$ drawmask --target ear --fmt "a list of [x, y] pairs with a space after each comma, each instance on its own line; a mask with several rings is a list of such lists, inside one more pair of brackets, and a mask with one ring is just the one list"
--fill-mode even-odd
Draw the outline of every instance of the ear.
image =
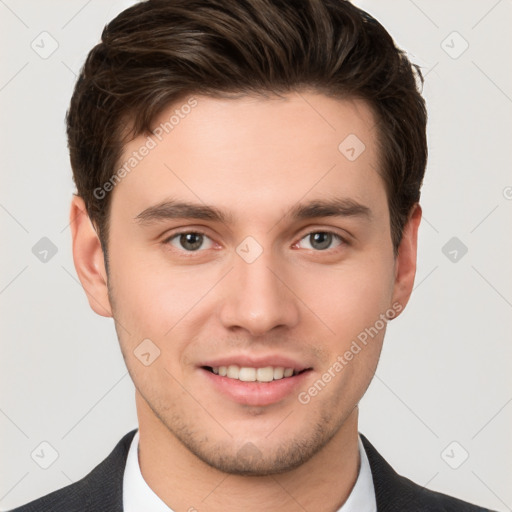
[[108, 296], [107, 277], [104, 261], [104, 255], [99, 238], [88, 215], [83, 199], [75, 194], [71, 202], [70, 217], [70, 224], [72, 236], [72, 246], [74, 265], [80, 281], [87, 296], [90, 307], [99, 315], [112, 318], [112, 311]]
[[413, 288], [416, 271], [417, 257], [417, 237], [419, 225], [421, 220], [422, 212], [420, 205], [417, 203], [413, 208], [409, 216], [408, 222], [405, 225], [395, 262], [395, 280], [393, 290], [393, 304], [398, 303], [402, 306], [400, 313], [404, 309], [408, 302]]

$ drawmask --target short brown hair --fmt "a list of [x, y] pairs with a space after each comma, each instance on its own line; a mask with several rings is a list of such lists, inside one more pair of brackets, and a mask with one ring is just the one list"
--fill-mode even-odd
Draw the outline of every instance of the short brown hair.
[[411, 208], [418, 202], [427, 159], [426, 125], [427, 117], [424, 101], [417, 87], [424, 82], [419, 67], [410, 63], [404, 52], [396, 47], [390, 35], [372, 16], [344, 0], [146, 0], [126, 9], [104, 28], [100, 43], [91, 50], [78, 78], [67, 115], [67, 130], [71, 164], [78, 195], [83, 198], [91, 221], [95, 224], [106, 256], [110, 194], [100, 198], [95, 192], [114, 175], [127, 138], [151, 132], [152, 123], [165, 108], [188, 95], [223, 96], [233, 94], [277, 94], [309, 89], [334, 98], [360, 98], [366, 100], [376, 115], [380, 157], [380, 173], [385, 182], [391, 222], [391, 235], [396, 254]]

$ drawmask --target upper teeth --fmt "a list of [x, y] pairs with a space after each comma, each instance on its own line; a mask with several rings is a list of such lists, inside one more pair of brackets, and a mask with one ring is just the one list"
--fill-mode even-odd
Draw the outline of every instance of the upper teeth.
[[284, 377], [291, 377], [294, 372], [293, 368], [275, 367], [270, 366], [261, 368], [245, 367], [240, 367], [237, 365], [230, 365], [228, 366], [221, 366], [212, 368], [213, 373], [242, 381], [249, 382], [259, 381], [260, 382], [269, 382], [273, 380], [278, 380]]

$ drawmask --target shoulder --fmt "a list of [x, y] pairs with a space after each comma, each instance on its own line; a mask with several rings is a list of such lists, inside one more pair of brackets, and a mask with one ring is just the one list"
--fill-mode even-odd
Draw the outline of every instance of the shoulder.
[[364, 435], [360, 434], [370, 465], [375, 491], [378, 512], [406, 511], [411, 512], [489, 512], [489, 509], [478, 506], [444, 494], [427, 489], [396, 473], [393, 469], [377, 451]]
[[122, 485], [125, 465], [130, 444], [137, 429], [134, 429], [125, 435], [106, 458], [81, 480], [53, 492], [15, 509], [9, 512], [41, 512], [45, 511], [58, 512], [81, 512], [101, 510], [122, 511]]

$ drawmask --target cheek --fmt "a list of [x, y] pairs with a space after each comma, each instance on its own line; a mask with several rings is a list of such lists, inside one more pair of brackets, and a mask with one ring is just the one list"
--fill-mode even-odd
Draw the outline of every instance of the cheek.
[[116, 249], [111, 252], [111, 293], [113, 294], [118, 318], [139, 329], [149, 329], [154, 335], [163, 336], [172, 326], [173, 319], [179, 315], [186, 305], [186, 295], [191, 293], [191, 287], [186, 285], [179, 274], [175, 275], [169, 271], [152, 256], [151, 252], [139, 252], [130, 249], [125, 245], [118, 243]]
[[[389, 307], [393, 289], [393, 265], [392, 260], [386, 260], [381, 254], [379, 258], [365, 258], [365, 260], [348, 262], [341, 265], [322, 268], [320, 266], [305, 274], [298, 294], [313, 312], [334, 332], [333, 336], [338, 339], [357, 335], [360, 331], [374, 324], [381, 314], [386, 312]], [[326, 334], [330, 331], [326, 328]]]
[[172, 296], [168, 291], [164, 280], [157, 278], [158, 274], [152, 273], [145, 265], [131, 264], [126, 258], [122, 261], [112, 261], [112, 267], [116, 271], [112, 272], [111, 283], [111, 292], [114, 297], [116, 319], [124, 323], [129, 331], [134, 335], [146, 337], [156, 336], [160, 337], [170, 328], [169, 320], [162, 314], [166, 311], [173, 311], [173, 305], [168, 302]]
[[[174, 388], [172, 375], [180, 378], [181, 365], [190, 340], [195, 334], [191, 328], [189, 321], [193, 314], [194, 307], [207, 290], [197, 289], [198, 279], [188, 277], [182, 274], [154, 267], [141, 259], [125, 257], [112, 262], [112, 268], [116, 268], [116, 272], [112, 274], [112, 291], [115, 303], [114, 314], [123, 328], [117, 327], [118, 337], [125, 361], [133, 380], [144, 396], [166, 396]], [[149, 353], [150, 364], [146, 366], [144, 359], [144, 353]]]
[[118, 329], [119, 338], [126, 354], [131, 354], [144, 339], [151, 339], [160, 349], [159, 364], [164, 362], [168, 368], [175, 367], [186, 355], [188, 346], [201, 329], [203, 322], [197, 321], [198, 315], [205, 315], [206, 298], [213, 285], [219, 278], [216, 270], [206, 267], [173, 268], [170, 264], [163, 264], [161, 258], [152, 262], [150, 258], [126, 254], [124, 258], [112, 258], [111, 288], [115, 305], [114, 315], [125, 329]]

